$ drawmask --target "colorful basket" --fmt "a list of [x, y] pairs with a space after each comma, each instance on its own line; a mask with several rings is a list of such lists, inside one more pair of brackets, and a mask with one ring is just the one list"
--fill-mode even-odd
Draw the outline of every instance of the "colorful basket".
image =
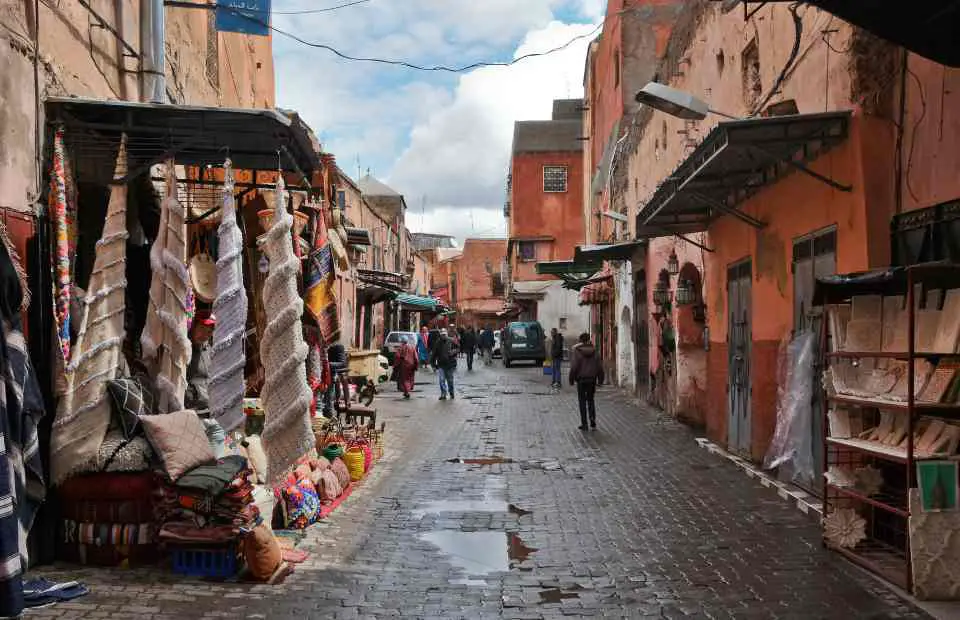
[[343, 459], [348, 469], [352, 481], [356, 482], [362, 479], [365, 473], [365, 457], [363, 449], [358, 445], [347, 450], [344, 454]]

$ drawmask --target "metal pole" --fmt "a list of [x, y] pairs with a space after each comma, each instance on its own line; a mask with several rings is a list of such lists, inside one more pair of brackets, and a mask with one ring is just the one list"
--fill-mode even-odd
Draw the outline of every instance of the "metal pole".
[[144, 102], [157, 103], [167, 103], [165, 76], [165, 25], [163, 0], [140, 0], [140, 30], [142, 62], [141, 85], [141, 97]]

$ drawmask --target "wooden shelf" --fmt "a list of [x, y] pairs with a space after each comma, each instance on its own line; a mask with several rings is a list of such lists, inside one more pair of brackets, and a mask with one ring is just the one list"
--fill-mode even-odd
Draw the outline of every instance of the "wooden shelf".
[[[907, 402], [877, 400], [859, 397], [838, 394], [838, 395], [827, 395], [828, 400], [834, 402], [863, 407], [871, 407], [895, 410], [902, 410], [906, 411], [909, 407]], [[960, 413], [960, 404], [942, 403], [914, 402], [914, 410], [921, 411], [931, 413]]]
[[[899, 463], [907, 463], [907, 449], [881, 444], [877, 442], [856, 438], [841, 438], [827, 437], [827, 443], [864, 452], [891, 461]], [[952, 458], [951, 456], [940, 454], [921, 454], [915, 451], [914, 454], [914, 460], [943, 460]]]
[[[862, 352], [839, 351], [835, 352], [826, 352], [827, 358], [842, 359], [877, 358], [909, 359], [912, 355], [908, 352]], [[919, 359], [924, 359], [933, 358], [937, 359], [947, 357], [960, 357], [960, 353], [943, 353], [921, 352], [914, 352], [913, 357]]]
[[909, 517], [909, 511], [905, 506], [905, 501], [895, 503], [892, 498], [883, 495], [873, 496], [868, 496], [854, 489], [830, 484], [825, 484], [826, 488], [829, 492], [833, 492], [846, 497], [857, 500], [904, 518]]

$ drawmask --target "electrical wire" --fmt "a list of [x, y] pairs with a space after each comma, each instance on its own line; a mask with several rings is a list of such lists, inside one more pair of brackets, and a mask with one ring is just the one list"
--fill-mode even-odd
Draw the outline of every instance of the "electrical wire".
[[353, 1], [325, 8], [315, 9], [308, 9], [296, 11], [266, 11], [246, 9], [244, 11], [253, 12], [268, 12], [277, 15], [296, 15], [315, 14], [334, 11], [370, 2], [370, 0], [353, 0]]
[[921, 105], [921, 111], [914, 125], [911, 137], [911, 144], [907, 159], [906, 168], [904, 171], [905, 183], [910, 194], [914, 201], [919, 202], [919, 199], [913, 190], [910, 179], [910, 175], [915, 148], [917, 140], [917, 132], [927, 113], [926, 98], [921, 80], [908, 66], [907, 71], [912, 78], [916, 81]]
[[327, 51], [344, 60], [398, 66], [420, 71], [458, 73], [464, 72], [483, 67], [509, 67], [531, 58], [547, 56], [565, 50], [577, 41], [590, 38], [603, 28], [603, 21], [588, 33], [576, 36], [561, 45], [542, 52], [534, 52], [522, 55], [509, 61], [497, 62], [477, 62], [457, 67], [453, 67], [442, 65], [425, 66], [405, 61], [368, 57], [353, 56], [342, 52], [327, 44], [308, 41], [294, 34], [275, 27], [264, 21], [233, 9], [229, 9], [240, 17], [264, 27], [306, 46]]
[[785, 80], [796, 59], [799, 52], [801, 42], [803, 27], [802, 19], [797, 13], [800, 3], [796, 2], [789, 7], [789, 9], [795, 25], [795, 38], [790, 55], [782, 70], [767, 95], [753, 110], [752, 115], [755, 115], [764, 108], [775, 95]]

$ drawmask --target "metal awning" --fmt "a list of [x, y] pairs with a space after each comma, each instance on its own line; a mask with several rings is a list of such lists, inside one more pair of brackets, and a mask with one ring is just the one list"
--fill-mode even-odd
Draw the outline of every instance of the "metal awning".
[[357, 269], [357, 279], [362, 286], [378, 287], [393, 291], [398, 294], [403, 293], [404, 279], [403, 274], [378, 270], [362, 269]]
[[578, 246], [575, 248], [574, 261], [578, 263], [595, 262], [601, 262], [607, 260], [630, 260], [638, 249], [645, 247], [648, 244], [646, 239], [620, 243]]
[[436, 311], [440, 303], [437, 299], [430, 297], [426, 297], [405, 293], [397, 294], [396, 301], [397, 303], [409, 309], [418, 310]]
[[732, 215], [755, 227], [764, 227], [764, 223], [739, 210], [737, 206], [763, 187], [768, 186], [792, 171], [800, 171], [845, 192], [852, 189], [810, 169], [805, 165], [847, 139], [851, 111], [825, 113], [792, 115], [721, 122], [712, 130], [698, 147], [659, 186], [653, 196], [637, 215], [636, 230], [639, 239], [705, 231], [714, 220], [724, 215]]
[[561, 276], [569, 274], [579, 274], [589, 276], [599, 270], [602, 266], [602, 261], [543, 261], [537, 262], [535, 267], [537, 275], [550, 275]]
[[297, 172], [309, 179], [314, 171], [320, 169], [319, 144], [307, 126], [295, 115], [290, 116], [270, 109], [237, 109], [56, 97], [50, 97], [45, 102], [48, 131], [64, 125], [67, 148], [75, 151], [75, 157], [96, 164], [85, 169], [105, 170], [105, 182], [111, 181], [121, 133], [126, 133], [129, 162], [128, 179], [136, 176], [172, 156], [180, 165], [199, 166], [222, 163], [229, 155], [235, 169]]
[[908, 4], [886, 0], [806, 0], [806, 2], [917, 54], [939, 63], [954, 67], [960, 67], [960, 3], [955, 0], [925, 0]]

